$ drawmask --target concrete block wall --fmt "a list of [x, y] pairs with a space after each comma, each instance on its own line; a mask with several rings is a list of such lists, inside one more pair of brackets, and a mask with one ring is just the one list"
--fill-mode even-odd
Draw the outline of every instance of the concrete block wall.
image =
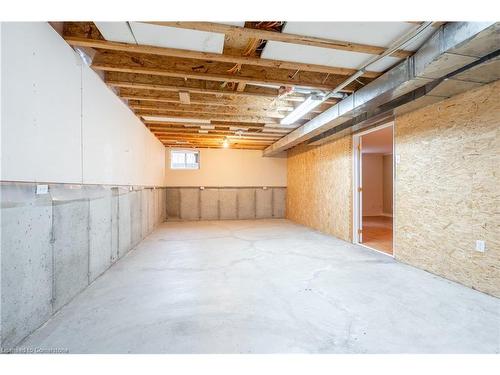
[[50, 185], [48, 194], [36, 194], [36, 183], [14, 183], [2, 182], [0, 186], [1, 203], [1, 345], [4, 350], [14, 347], [84, 289], [115, 262], [125, 255], [153, 230], [156, 225], [166, 220], [166, 189], [132, 186], [120, 186], [57, 184]]
[[203, 188], [195, 187], [171, 187], [166, 189], [166, 206], [167, 220], [224, 220], [247, 219], [285, 218], [286, 187], [271, 187], [267, 188], [259, 187], [233, 187], [229, 188], [223, 187], [207, 187]]

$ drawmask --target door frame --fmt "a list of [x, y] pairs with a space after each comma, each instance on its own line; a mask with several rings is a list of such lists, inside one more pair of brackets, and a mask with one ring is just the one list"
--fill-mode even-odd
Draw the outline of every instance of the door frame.
[[[394, 258], [395, 250], [394, 232], [395, 222], [394, 218], [395, 184], [395, 158], [394, 125], [394, 121], [392, 120], [382, 125], [371, 128], [353, 135], [352, 143], [353, 161], [352, 170], [353, 182], [352, 197], [353, 205], [352, 216], [353, 224], [352, 241], [353, 243], [367, 248]], [[393, 250], [392, 255], [367, 246], [360, 242], [360, 235], [358, 231], [362, 226], [362, 201], [360, 198], [363, 193], [358, 191], [359, 187], [362, 186], [362, 175], [361, 150], [358, 149], [362, 142], [362, 136], [388, 127], [393, 127], [393, 137], [392, 141], [393, 155], [393, 161], [392, 165], [393, 171], [393, 189], [392, 193], [393, 205]]]

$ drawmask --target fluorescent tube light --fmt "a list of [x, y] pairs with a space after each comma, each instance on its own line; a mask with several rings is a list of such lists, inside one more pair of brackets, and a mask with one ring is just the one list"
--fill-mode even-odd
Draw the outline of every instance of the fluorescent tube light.
[[323, 102], [323, 97], [316, 95], [311, 95], [303, 102], [296, 108], [280, 121], [280, 125], [290, 125], [294, 123], [303, 116], [309, 112]]

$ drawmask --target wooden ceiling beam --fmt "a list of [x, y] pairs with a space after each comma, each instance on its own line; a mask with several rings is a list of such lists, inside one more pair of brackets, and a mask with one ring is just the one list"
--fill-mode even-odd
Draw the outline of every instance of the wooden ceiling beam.
[[191, 112], [169, 111], [140, 110], [139, 110], [134, 111], [138, 116], [157, 117], [162, 117], [184, 119], [216, 120], [228, 121], [245, 122], [252, 122], [274, 124], [279, 124], [279, 119], [259, 116], [251, 115], [216, 114], [204, 113]]
[[[176, 77], [171, 77], [115, 72], [105, 72], [105, 82], [112, 87], [145, 90], [150, 90], [160, 92], [176, 92], [183, 90], [198, 94], [209, 95], [224, 98], [231, 98], [238, 97], [247, 99], [258, 97], [262, 99], [275, 100], [290, 102], [302, 102], [306, 99], [306, 94], [292, 93], [280, 96], [278, 89], [251, 85], [246, 85], [245, 91], [240, 92], [230, 89], [219, 82], [205, 80], [187, 79]], [[327, 102], [334, 104], [337, 99], [329, 99]]]
[[[249, 99], [242, 97], [238, 97], [218, 98], [211, 95], [192, 94], [189, 102], [193, 105], [216, 106], [220, 106], [224, 107], [231, 106], [251, 108], [267, 108], [280, 111], [292, 111], [295, 107], [291, 105], [281, 104], [277, 99], [276, 101], [265, 98], [257, 98]], [[178, 95], [173, 92], [169, 95], [151, 95], [146, 91], [136, 90], [120, 89], [119, 96], [124, 99], [144, 102], [145, 103], [168, 103], [181, 104]]]
[[[131, 44], [81, 37], [66, 36], [65, 41], [72, 46], [94, 48], [104, 50], [156, 55], [177, 58], [183, 58], [203, 60], [236, 64], [241, 64], [280, 69], [297, 70], [337, 75], [344, 75], [348, 76], [353, 74], [357, 71], [353, 69], [311, 64], [305, 63], [266, 59], [256, 57], [242, 56], [185, 50], [161, 47]], [[379, 72], [368, 71], [363, 75], [368, 78], [376, 78], [382, 74]], [[242, 86], [238, 91], [244, 91], [244, 83]]]
[[193, 105], [188, 105], [173, 103], [150, 104], [133, 100], [128, 103], [130, 108], [141, 110], [166, 111], [195, 112], [199, 113], [237, 115], [247, 116], [245, 115], [257, 116], [261, 116], [280, 119], [286, 117], [286, 112], [282, 112], [270, 109], [250, 107], [224, 106], [210, 106], [191, 104]]
[[[217, 63], [205, 61], [203, 63], [190, 59], [166, 58], [162, 56], [155, 56], [140, 54], [130, 54], [119, 52], [101, 52], [96, 54], [92, 63], [92, 68], [97, 70], [151, 75], [182, 78], [226, 82], [243, 82], [250, 84], [285, 86], [290, 86], [316, 90], [329, 91], [345, 80], [345, 76], [333, 75], [326, 75], [322, 73], [299, 71], [292, 71], [283, 69], [243, 66], [237, 74], [233, 74], [228, 71], [233, 67], [231, 64]], [[352, 92], [361, 84], [354, 82], [341, 91], [345, 92]], [[365, 78], [361, 78], [365, 83], [369, 81]]]
[[[329, 39], [270, 31], [266, 30], [248, 28], [209, 22], [185, 22], [180, 21], [176, 22], [146, 22], [148, 23], [163, 26], [174, 27], [195, 30], [228, 34], [236, 33], [246, 37], [258, 38], [264, 40], [268, 40], [295, 44], [312, 46], [330, 49], [364, 53], [378, 55], [382, 54], [386, 49], [385, 47]], [[395, 52], [392, 56], [400, 58], [406, 58], [412, 55], [412, 51], [399, 50]]]

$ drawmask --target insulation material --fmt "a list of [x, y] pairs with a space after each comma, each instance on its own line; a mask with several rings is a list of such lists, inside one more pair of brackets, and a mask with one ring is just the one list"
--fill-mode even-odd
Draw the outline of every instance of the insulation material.
[[200, 191], [200, 216], [202, 220], [217, 220], [219, 217], [219, 193], [218, 189], [205, 189]]
[[274, 188], [272, 189], [273, 193], [273, 217], [276, 218], [285, 218], [286, 198], [286, 188]]
[[287, 214], [287, 218], [296, 222], [335, 236], [350, 242], [352, 235], [352, 137], [348, 136], [316, 147], [304, 146], [299, 146], [289, 150], [287, 166], [288, 170]]
[[184, 189], [180, 189], [180, 218], [183, 220], [199, 220], [200, 216], [200, 190], [197, 188], [188, 188]]
[[180, 192], [178, 188], [167, 188], [166, 191], [166, 206], [167, 218], [180, 218]]
[[255, 197], [255, 189], [249, 188], [242, 188], [238, 190], [237, 200], [238, 206], [237, 204], [238, 210], [238, 219], [254, 219], [256, 214]]
[[238, 194], [237, 189], [220, 189], [219, 192], [220, 201], [219, 205], [220, 209], [220, 220], [232, 220], [237, 219], [238, 215], [237, 214], [237, 198]]
[[272, 189], [255, 189], [256, 205], [256, 218], [271, 218], [273, 215], [273, 201], [272, 203], [273, 198]]
[[[395, 137], [396, 153], [400, 158], [400, 162], [396, 163], [395, 210], [395, 257], [399, 260], [498, 297], [500, 297], [500, 216], [498, 209], [500, 202], [500, 138], [499, 134], [500, 110], [500, 81], [395, 118]], [[486, 252], [475, 252], [475, 240], [485, 240]]]

